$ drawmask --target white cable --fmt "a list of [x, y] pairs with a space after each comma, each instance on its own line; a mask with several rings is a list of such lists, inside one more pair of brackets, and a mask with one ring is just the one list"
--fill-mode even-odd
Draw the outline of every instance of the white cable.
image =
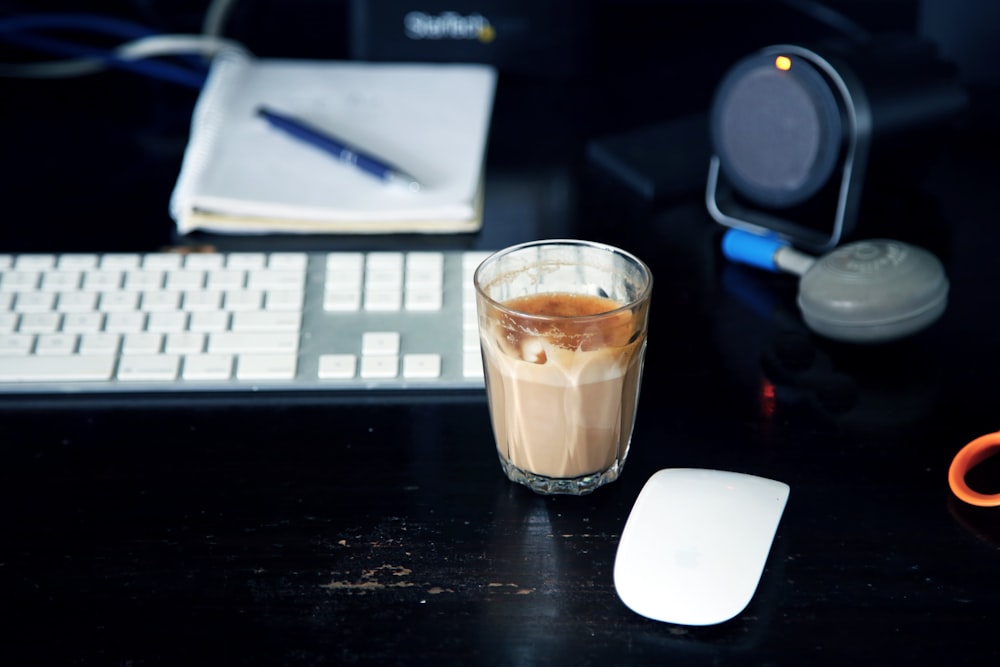
[[223, 27], [227, 19], [230, 12], [235, 4], [236, 0], [213, 0], [206, 11], [202, 29], [202, 34], [210, 36], [221, 36], [224, 32]]
[[206, 35], [179, 35], [155, 35], [137, 39], [122, 45], [115, 49], [115, 53], [121, 58], [135, 60], [145, 58], [160, 56], [195, 53], [208, 56], [214, 55], [224, 50], [237, 50], [245, 53], [246, 49], [238, 42], [234, 40]]
[[816, 258], [801, 252], [789, 246], [783, 246], [774, 252], [773, 261], [776, 268], [785, 272], [800, 276], [804, 275], [813, 265], [816, 261]]

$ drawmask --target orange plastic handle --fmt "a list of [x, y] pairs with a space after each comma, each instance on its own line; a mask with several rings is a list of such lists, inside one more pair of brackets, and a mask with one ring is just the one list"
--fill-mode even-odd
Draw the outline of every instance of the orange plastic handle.
[[949, 469], [948, 478], [951, 489], [956, 496], [963, 501], [970, 504], [983, 507], [993, 507], [1000, 506], [1000, 494], [984, 494], [974, 491], [966, 484], [965, 477], [970, 470], [983, 461], [1000, 451], [1000, 432], [984, 435], [971, 441], [960, 450], [954, 458]]

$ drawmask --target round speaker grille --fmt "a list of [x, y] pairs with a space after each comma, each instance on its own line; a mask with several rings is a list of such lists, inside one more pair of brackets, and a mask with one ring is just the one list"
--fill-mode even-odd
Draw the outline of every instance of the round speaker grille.
[[829, 179], [836, 166], [842, 142], [842, 120], [837, 98], [827, 81], [808, 61], [796, 56], [779, 56], [761, 53], [738, 62], [723, 79], [716, 93], [711, 114], [711, 138], [724, 174], [741, 194], [760, 205], [781, 208], [800, 204], [815, 194]]

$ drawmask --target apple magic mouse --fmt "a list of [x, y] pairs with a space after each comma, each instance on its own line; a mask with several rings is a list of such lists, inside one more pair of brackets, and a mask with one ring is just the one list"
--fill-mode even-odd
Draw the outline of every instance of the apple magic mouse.
[[789, 486], [784, 483], [748, 474], [708, 469], [675, 468], [660, 470], [650, 477], [635, 501], [622, 533], [616, 555], [613, 574], [616, 591], [625, 605], [640, 615], [659, 621], [696, 626], [717, 624], [735, 617], [748, 605], [756, 590], [789, 494]]

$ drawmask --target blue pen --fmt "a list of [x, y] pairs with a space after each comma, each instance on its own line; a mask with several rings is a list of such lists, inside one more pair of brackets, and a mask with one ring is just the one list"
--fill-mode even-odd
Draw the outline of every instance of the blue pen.
[[413, 191], [420, 190], [420, 184], [416, 179], [396, 167], [381, 159], [366, 153], [327, 133], [319, 130], [299, 120], [259, 106], [256, 113], [266, 120], [269, 124], [306, 143], [326, 151], [342, 162], [349, 163], [386, 183], [401, 185]]

